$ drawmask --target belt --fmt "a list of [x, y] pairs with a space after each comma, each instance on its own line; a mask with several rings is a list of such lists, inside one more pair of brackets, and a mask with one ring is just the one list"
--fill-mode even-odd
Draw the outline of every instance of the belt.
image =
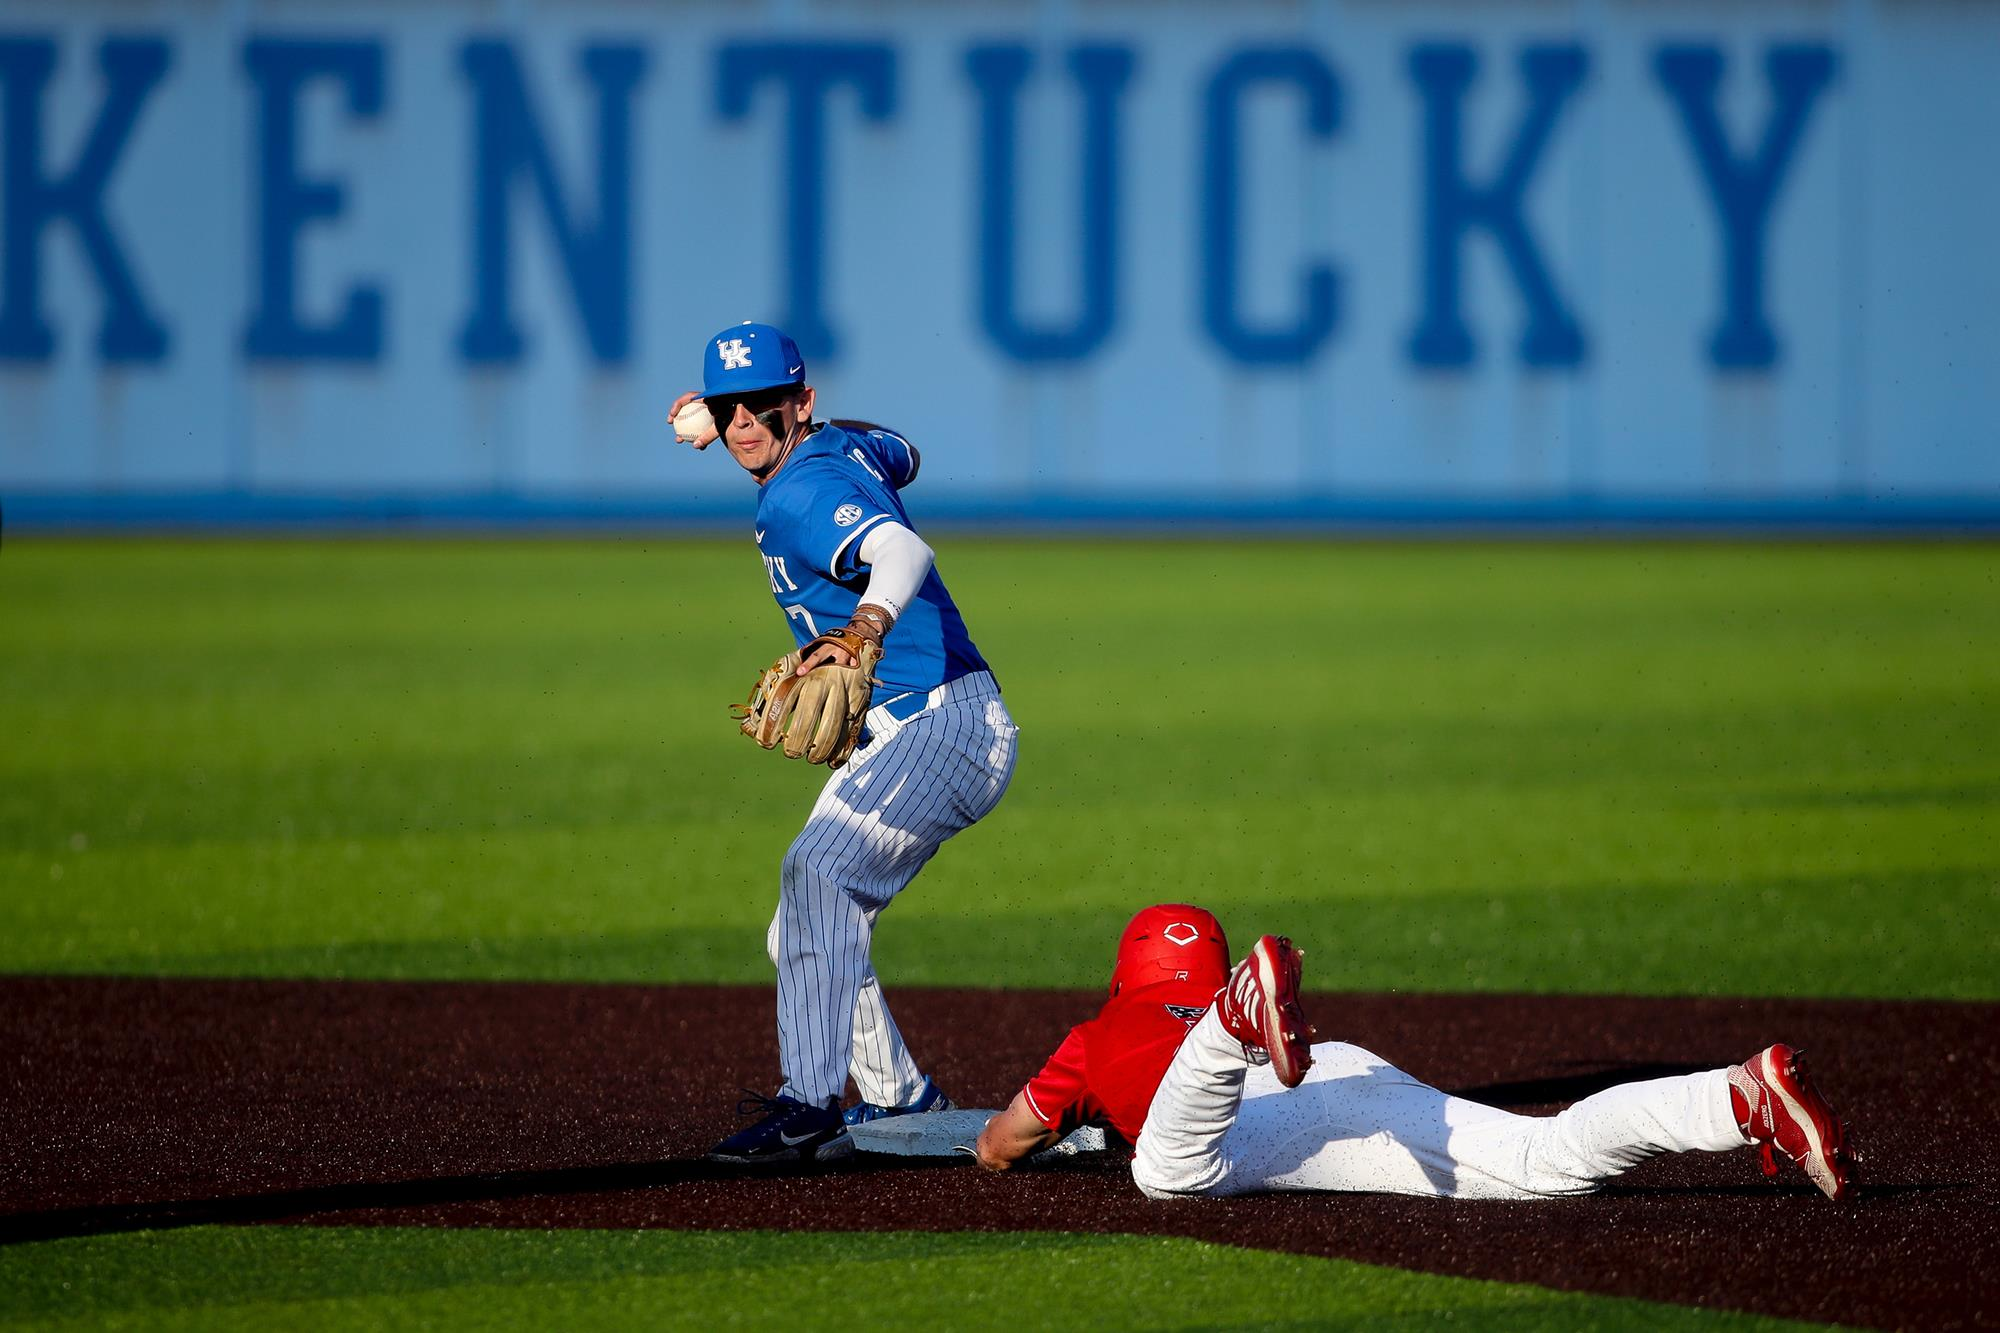
[[[901, 693], [871, 708], [870, 714], [882, 714], [899, 724], [930, 708], [997, 694], [997, 683], [989, 672], [980, 671], [955, 678], [929, 691], [920, 690]], [[859, 743], [864, 745], [873, 739], [873, 730], [865, 725]]]

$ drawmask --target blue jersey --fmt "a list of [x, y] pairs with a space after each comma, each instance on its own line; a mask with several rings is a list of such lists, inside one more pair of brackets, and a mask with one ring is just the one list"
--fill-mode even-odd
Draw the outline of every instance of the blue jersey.
[[[760, 488], [755, 534], [775, 599], [787, 617], [800, 647], [820, 633], [846, 624], [857, 607], [870, 572], [859, 557], [867, 533], [886, 520], [914, 529], [897, 492], [915, 475], [915, 456], [907, 440], [888, 430], [857, 431], [823, 423], [795, 446], [778, 473]], [[874, 704], [911, 692], [926, 692], [953, 679], [988, 668], [934, 567], [885, 640]]]

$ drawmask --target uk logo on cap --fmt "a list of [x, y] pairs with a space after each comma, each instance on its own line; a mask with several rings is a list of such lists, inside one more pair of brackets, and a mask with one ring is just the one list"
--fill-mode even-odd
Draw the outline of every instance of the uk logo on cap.
[[704, 360], [702, 397], [708, 397], [804, 383], [804, 362], [794, 341], [777, 327], [748, 321], [716, 334], [707, 344]]

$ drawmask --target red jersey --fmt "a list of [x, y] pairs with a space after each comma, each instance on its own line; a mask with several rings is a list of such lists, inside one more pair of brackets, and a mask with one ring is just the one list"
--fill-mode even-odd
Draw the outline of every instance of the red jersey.
[[1108, 1124], [1129, 1143], [1136, 1143], [1154, 1095], [1179, 1046], [1213, 1000], [1215, 983], [1170, 980], [1128, 991], [1109, 1001], [1095, 1018], [1073, 1028], [1042, 1069], [1023, 1089], [1030, 1112], [1049, 1129], [1064, 1135], [1087, 1123]]

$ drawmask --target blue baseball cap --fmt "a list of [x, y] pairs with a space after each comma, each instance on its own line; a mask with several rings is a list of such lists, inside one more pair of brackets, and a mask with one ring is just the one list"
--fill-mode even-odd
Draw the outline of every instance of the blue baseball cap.
[[780, 329], [767, 324], [746, 321], [722, 331], [710, 339], [705, 347], [702, 396], [706, 398], [804, 383], [804, 362], [794, 341]]

